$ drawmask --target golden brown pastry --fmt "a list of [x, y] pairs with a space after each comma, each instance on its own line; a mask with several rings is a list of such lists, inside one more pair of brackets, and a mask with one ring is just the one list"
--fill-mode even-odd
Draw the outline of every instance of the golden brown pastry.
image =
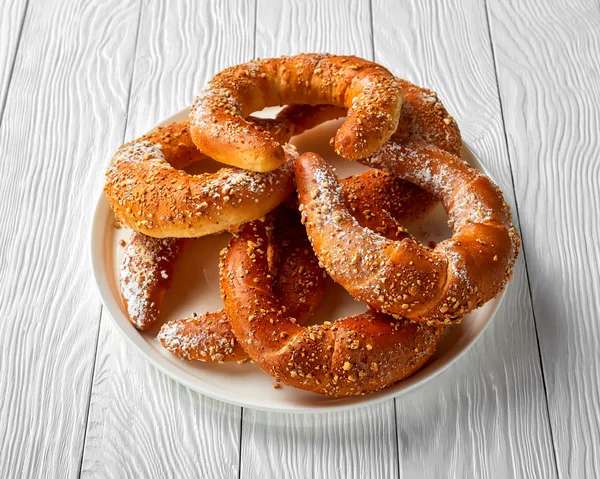
[[383, 239], [360, 227], [346, 207], [341, 191], [341, 187], [331, 169], [318, 155], [306, 154], [296, 164], [296, 179], [299, 198], [308, 233], [317, 256], [330, 275], [357, 299], [365, 302], [376, 310], [422, 322], [457, 322], [467, 313], [497, 295], [510, 279], [519, 249], [519, 238], [511, 223], [510, 210], [497, 186], [486, 176], [460, 159], [461, 141], [458, 127], [434, 93], [401, 80], [404, 102], [398, 130], [380, 150], [360, 162], [417, 185], [442, 202], [453, 226], [454, 236], [430, 249], [409, 238], [399, 242]]
[[[298, 213], [283, 205], [272, 214], [272, 223], [270, 227], [271, 246], [263, 251], [269, 262], [269, 275], [272, 279], [274, 291], [289, 315], [301, 325], [308, 319], [321, 300], [325, 287], [325, 277], [311, 248], [305, 230], [301, 224]], [[165, 348], [184, 359], [214, 362], [238, 361], [249, 358], [237, 341], [230, 326], [226, 311], [222, 310], [180, 320], [171, 321], [163, 325], [157, 337]], [[251, 244], [247, 244], [248, 250], [255, 247]]]
[[177, 167], [205, 158], [191, 141], [186, 123], [176, 123], [168, 127], [160, 128], [121, 147], [114, 156], [106, 174], [105, 192], [118, 221], [135, 230], [154, 237], [196, 237], [224, 231], [230, 227], [263, 216], [285, 200], [293, 190], [293, 166], [298, 155], [291, 146], [285, 146], [286, 162], [278, 169], [268, 173], [259, 173], [233, 168], [223, 168], [216, 172], [192, 175]]
[[149, 328], [159, 317], [163, 299], [165, 292], [171, 287], [175, 266], [184, 250], [189, 243], [190, 239], [168, 238], [153, 238], [138, 232], [134, 232], [126, 244], [119, 270], [119, 285], [122, 297], [129, 319], [134, 326], [141, 330]]
[[[359, 395], [377, 391], [411, 375], [423, 366], [436, 349], [444, 326], [430, 326], [405, 320], [396, 320], [389, 316], [372, 311], [320, 325], [303, 327], [291, 318], [274, 291], [272, 280], [268, 274], [268, 258], [262, 253], [270, 242], [264, 223], [257, 221], [242, 226], [239, 236], [231, 241], [224, 256], [221, 271], [221, 289], [227, 314], [236, 337], [242, 346], [258, 366], [277, 380], [294, 387], [332, 396]], [[257, 245], [248, 249], [248, 244]]]
[[243, 118], [253, 112], [268, 107], [288, 104], [331, 105], [348, 109], [348, 117], [335, 136], [335, 149], [342, 157], [353, 160], [363, 158], [377, 150], [397, 129], [402, 101], [401, 89], [395, 77], [381, 65], [353, 56], [337, 56], [325, 54], [301, 54], [295, 56], [256, 60], [228, 68], [217, 74], [195, 100], [190, 112], [190, 128], [193, 141], [201, 151], [220, 162], [256, 171], [270, 171], [282, 165], [286, 157], [284, 147], [265, 130], [261, 130]]
[[305, 154], [298, 161], [296, 171], [297, 188], [304, 222], [314, 250], [326, 271], [353, 296], [379, 311], [421, 322], [436, 322], [447, 323], [460, 318], [498, 294], [510, 279], [519, 248], [519, 237], [511, 223], [510, 210], [497, 186], [484, 174], [472, 168], [459, 158], [436, 147], [417, 144], [400, 148], [396, 143], [393, 148], [381, 152], [368, 160], [370, 164], [416, 184], [432, 194], [443, 203], [453, 226], [453, 237], [440, 243], [432, 250], [408, 238], [401, 241], [388, 240], [360, 226], [345, 205], [341, 186], [330, 166], [315, 154]]

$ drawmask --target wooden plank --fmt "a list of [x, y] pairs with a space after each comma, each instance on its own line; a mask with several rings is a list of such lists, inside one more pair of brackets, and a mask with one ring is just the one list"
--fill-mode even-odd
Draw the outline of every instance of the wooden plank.
[[524, 247], [528, 263], [532, 296], [542, 356], [559, 472], [562, 477], [599, 477], [600, 472], [600, 326], [598, 321], [600, 308], [600, 250], [598, 246], [600, 201], [600, 63], [600, 5], [597, 1], [509, 2], [491, 2], [488, 7], [509, 149], [521, 219]]
[[88, 261], [90, 219], [96, 198], [88, 193], [99, 188], [104, 159], [121, 142], [134, 45], [134, 34], [128, 26], [137, 20], [137, 1], [67, 2], [31, 0], [16, 59], [0, 132], [0, 215], [2, 222], [0, 234], [0, 316], [2, 323], [0, 348], [0, 477], [44, 477], [61, 474], [74, 477], [79, 471], [100, 313], [100, 304]]
[[260, 478], [260, 477], [293, 479], [310, 478], [398, 478], [396, 439], [396, 429], [394, 420], [393, 400], [370, 407], [337, 413], [319, 414], [271, 414], [248, 409], [244, 409], [242, 436], [241, 478]]
[[309, 52], [321, 52], [337, 54], [352, 54], [371, 59], [373, 46], [369, 2], [365, 0], [352, 0], [348, 1], [338, 0], [326, 2], [294, 0], [287, 2], [270, 2], [266, 0], [258, 0], [257, 12], [256, 39], [256, 57], [271, 57]]
[[27, 0], [4, 0], [0, 5], [0, 122], [1, 122], [3, 111], [13, 69], [14, 62], [20, 39], [26, 11]]
[[[316, 415], [273, 414], [244, 409], [242, 436], [241, 478], [270, 477], [341, 477], [397, 477], [397, 457], [393, 400], [379, 405], [348, 412]], [[372, 36], [368, 1], [346, 1], [324, 2], [318, 0], [285, 2], [280, 3], [260, 0], [258, 4], [257, 19], [256, 57], [266, 57], [312, 51], [355, 54], [368, 58], [372, 56]]]
[[[424, 387], [397, 401], [401, 477], [552, 477], [556, 474], [546, 402], [523, 255], [521, 255], [503, 303], [494, 321], [475, 346], [449, 370]], [[484, 3], [452, 1], [421, 2], [417, 0], [391, 3], [383, 0], [374, 0], [373, 9], [376, 59], [404, 78], [438, 91], [445, 104], [457, 120], [467, 144], [501, 186], [512, 209], [516, 213], [510, 166], [506, 147]]]
[[[241, 409], [197, 394], [163, 375], [134, 350], [103, 312], [83, 465], [83, 475], [120, 476], [125, 470], [133, 477], [186, 477], [229, 478], [238, 476]], [[133, 138], [145, 132], [163, 118], [191, 104], [194, 96], [211, 76], [224, 67], [243, 61], [252, 56], [254, 32], [254, 6], [243, 0], [234, 0], [227, 2], [144, 2], [142, 11], [126, 137]]]

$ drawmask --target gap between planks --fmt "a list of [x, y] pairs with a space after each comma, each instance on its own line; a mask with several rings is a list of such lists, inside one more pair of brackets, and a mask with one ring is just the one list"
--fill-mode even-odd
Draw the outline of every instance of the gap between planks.
[[[101, 301], [101, 306], [99, 312], [97, 324], [97, 330], [90, 381], [89, 393], [88, 398], [85, 418], [83, 436], [79, 464], [77, 473], [77, 477], [81, 479], [85, 450], [87, 440], [88, 426], [91, 407], [91, 403], [94, 385], [94, 380], [98, 354], [102, 316], [104, 306]], [[136, 36], [134, 42], [133, 56], [132, 58], [133, 66], [131, 70], [131, 75], [128, 88], [127, 100], [125, 110], [126, 115], [122, 135], [122, 142], [124, 142], [127, 127], [129, 119], [129, 109], [131, 101], [132, 90], [138, 46], [140, 25], [141, 21], [141, 16], [143, 5], [142, 0], [138, 0], [138, 11], [136, 32]]]
[[[525, 247], [525, 240], [521, 234], [521, 253], [523, 256], [523, 260], [529, 295], [532, 314], [541, 375], [542, 382], [545, 401], [545, 407], [552, 446], [552, 452], [556, 477], [560, 477], [559, 472], [553, 426], [550, 414], [549, 402], [545, 372], [539, 337], [535, 307], [533, 299], [529, 269]], [[489, 9], [488, 4], [488, 0], [483, 0], [486, 15], [487, 29], [492, 57], [494, 70], [494, 75], [496, 82], [496, 90], [499, 103], [501, 120], [505, 146], [508, 159], [512, 188], [514, 193], [515, 209], [515, 215], [519, 231], [522, 231], [519, 208], [519, 201], [517, 193], [511, 155], [508, 140], [504, 110], [499, 81], [497, 61], [492, 34]]]
[[21, 39], [26, 18], [29, 4], [29, 0], [25, 0], [25, 3], [17, 35], [17, 39], [15, 45], [14, 51], [10, 65], [7, 65], [8, 70], [8, 74], [6, 82], [6, 91], [3, 98], [0, 98], [0, 128], [1, 128], [5, 110], [6, 104], [10, 90], [11, 83], [18, 52], [20, 48]]

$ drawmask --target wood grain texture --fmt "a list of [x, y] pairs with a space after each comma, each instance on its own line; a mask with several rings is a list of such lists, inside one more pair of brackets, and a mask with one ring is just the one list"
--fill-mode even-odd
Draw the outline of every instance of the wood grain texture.
[[[138, 16], [134, 1], [74, 2], [39, 1], [29, 5], [0, 132], [0, 218], [0, 320], [2, 327], [0, 344], [0, 477], [22, 477], [75, 476], [79, 470], [100, 312], [100, 304], [88, 261], [89, 220], [95, 199], [89, 193], [102, 173], [103, 160], [121, 141], [135, 35], [129, 34], [128, 25]], [[99, 72], [103, 73], [103, 81], [98, 81]]]
[[[133, 349], [103, 312], [82, 471], [84, 476], [117, 477], [124, 471], [131, 477], [184, 477], [229, 478], [238, 476], [241, 409], [200, 395], [168, 378], [152, 366]], [[224, 67], [247, 60], [252, 56], [254, 32], [254, 9], [251, 3], [241, 0], [225, 2], [143, 2], [127, 127], [126, 139], [131, 139], [147, 131], [165, 117], [190, 104], [194, 96], [211, 76]]]
[[103, 313], [90, 407], [90, 414], [83, 458], [82, 477], [181, 478], [231, 478], [238, 477], [240, 409], [201, 395], [179, 384], [160, 372], [132, 348], [109, 318]]
[[600, 330], [600, 287], [598, 238], [600, 234], [600, 62], [600, 4], [596, 1], [551, 1], [551, 6], [541, 2], [489, 2], [489, 13], [511, 161], [515, 172], [515, 185], [521, 216], [523, 242], [529, 269], [533, 302], [543, 361], [559, 472], [562, 477], [600, 477]]
[[292, 479], [315, 478], [396, 478], [398, 472], [397, 465], [396, 430], [393, 413], [393, 401], [389, 401], [371, 407], [338, 413], [316, 414], [270, 414], [244, 408], [242, 439], [241, 478], [281, 478]]
[[357, 55], [366, 58], [372, 58], [372, 30], [370, 14], [370, 5], [368, 0], [345, 0], [323, 1], [312, 0], [308, 1], [296, 0], [285, 2], [272, 2], [268, 0], [257, 0], [256, 57], [272, 57], [302, 53], [317, 52]]
[[20, 38], [26, 10], [27, 0], [4, 0], [0, 5], [0, 123], [2, 118], [7, 93]]
[[[552, 443], [524, 260], [521, 256], [502, 305], [494, 321], [473, 348], [452, 367], [438, 378], [407, 396], [397, 398], [398, 433], [401, 477], [554, 477], [555, 471]], [[484, 2], [437, 1], [433, 2], [394, 2], [375, 0], [373, 6], [376, 60], [387, 66], [396, 74], [437, 91], [447, 107], [457, 120], [466, 143], [500, 185], [515, 215], [516, 211], [510, 168], [505, 141]]]
[[[245, 409], [242, 426], [241, 478], [275, 477], [310, 478], [347, 478], [351, 477], [374, 478], [397, 478], [397, 453], [393, 400], [379, 405], [348, 412], [313, 415], [275, 414]], [[267, 57], [304, 52], [324, 52], [354, 54], [368, 58], [372, 57], [372, 40], [368, 1], [346, 1], [324, 2], [318, 0], [285, 2], [281, 3], [259, 0], [257, 18], [256, 57]]]

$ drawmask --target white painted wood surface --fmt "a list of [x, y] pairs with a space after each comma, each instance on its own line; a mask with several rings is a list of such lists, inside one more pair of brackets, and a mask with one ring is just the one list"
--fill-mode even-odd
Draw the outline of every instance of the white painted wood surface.
[[26, 4], [26, 0], [4, 0], [0, 5], [0, 123], [4, 109], [6, 96], [11, 77], [13, 70], [15, 56], [21, 36], [23, 21], [25, 17]]
[[[131, 347], [104, 312], [102, 318], [83, 465], [83, 476], [119, 477], [124, 470], [131, 477], [190, 477], [223, 478], [238, 477], [241, 409], [197, 394], [168, 378], [152, 366]], [[179, 2], [176, 6], [165, 2], [144, 2], [142, 6], [125, 140], [132, 139], [147, 131], [163, 118], [191, 104], [195, 94], [214, 73], [227, 66], [241, 62], [253, 56], [254, 22], [254, 8], [246, 2], [236, 0], [224, 4], [213, 2]], [[102, 177], [96, 183], [102, 186]]]
[[[547, 4], [511, 0], [429, 1], [354, 0], [348, 1], [139, 1], [7, 0], [0, 5], [0, 109], [0, 120], [0, 322], [0, 477], [75, 476], [118, 477], [597, 477], [600, 473], [600, 389], [598, 324], [600, 307], [599, 247], [600, 121], [600, 3], [588, 0]], [[283, 415], [244, 410], [198, 395], [159, 373], [131, 349], [102, 311], [87, 262], [89, 219], [110, 153], [123, 141], [144, 132], [163, 117], [188, 104], [202, 84], [220, 68], [248, 59], [310, 50], [352, 53], [379, 61], [406, 78], [437, 90], [461, 127], [466, 142], [501, 185], [520, 225], [525, 249], [498, 317], [471, 351], [437, 379], [400, 399], [357, 411], [325, 415]]]
[[553, 428], [558, 468], [562, 477], [600, 477], [600, 248], [598, 244], [600, 231], [600, 3], [584, 0], [575, 2], [552, 2], [552, 8], [541, 2], [489, 2], [490, 17], [507, 138], [521, 220], [523, 243], [530, 274], [531, 289], [546, 382], [551, 423]]
[[132, 1], [112, 0], [85, 4], [78, 2], [30, 1], [0, 128], [0, 219], [0, 319], [2, 326], [0, 337], [0, 476], [10, 478], [60, 476], [76, 476], [80, 468], [101, 306], [89, 265], [89, 240], [90, 222], [95, 200], [89, 193], [103, 173], [106, 156], [120, 144], [124, 126], [135, 31], [129, 34], [128, 24], [135, 21], [137, 8]]

